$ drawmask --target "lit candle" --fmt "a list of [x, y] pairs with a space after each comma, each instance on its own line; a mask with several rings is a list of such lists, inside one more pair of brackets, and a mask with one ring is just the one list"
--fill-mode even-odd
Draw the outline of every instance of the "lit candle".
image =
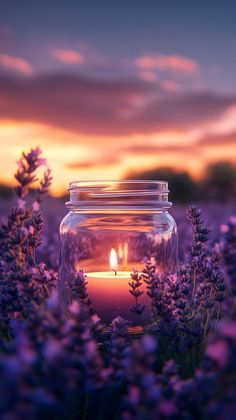
[[115, 248], [112, 248], [110, 254], [110, 266], [111, 270], [113, 270], [115, 274], [116, 276], [117, 274], [118, 264], [116, 252], [114, 249]]
[[[87, 273], [88, 291], [89, 295], [93, 301], [93, 306], [96, 312], [101, 318], [104, 321], [109, 322], [117, 316], [121, 316], [126, 319], [139, 322], [145, 318], [145, 310], [143, 315], [139, 315], [135, 314], [130, 311], [135, 302], [134, 298], [129, 291], [131, 289], [128, 283], [131, 281], [131, 275], [130, 271], [118, 271], [118, 260], [116, 252], [114, 248], [112, 248], [110, 254], [110, 271], [98, 272], [91, 272]], [[141, 304], [145, 304], [148, 298], [145, 292], [145, 287], [143, 284], [140, 290], [144, 291], [143, 295], [139, 298]]]

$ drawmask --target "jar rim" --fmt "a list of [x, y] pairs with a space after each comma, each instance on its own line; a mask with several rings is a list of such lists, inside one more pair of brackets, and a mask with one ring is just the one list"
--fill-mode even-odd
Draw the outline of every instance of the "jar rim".
[[114, 181], [73, 181], [69, 183], [70, 201], [66, 203], [66, 206], [77, 211], [81, 211], [98, 212], [111, 210], [116, 211], [138, 211], [142, 210], [149, 211], [158, 210], [163, 211], [171, 207], [172, 203], [168, 201], [168, 196], [169, 190], [167, 181], [147, 180], [118, 180]]
[[[136, 186], [140, 185], [140, 187], [145, 185], [147, 189], [154, 189], [154, 188], [163, 192], [169, 193], [168, 184], [168, 182], [164, 180], [146, 180], [142, 179], [132, 180], [126, 179], [128, 180], [92, 180], [80, 181], [76, 180], [69, 183], [69, 186], [68, 191], [74, 190], [77, 189], [86, 188], [90, 187], [91, 189], [96, 188], [101, 188], [110, 187], [118, 185], [125, 186], [132, 185], [132, 186], [136, 185]], [[138, 187], [137, 190], [139, 189]]]

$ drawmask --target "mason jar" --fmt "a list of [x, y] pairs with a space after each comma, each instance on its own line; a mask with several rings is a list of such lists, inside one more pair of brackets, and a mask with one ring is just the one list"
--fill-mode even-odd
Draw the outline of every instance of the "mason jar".
[[[145, 284], [142, 280], [142, 271], [147, 261], [151, 261], [160, 276], [165, 276], [175, 271], [177, 262], [177, 231], [176, 224], [172, 216], [168, 212], [172, 205], [168, 200], [168, 183], [164, 181], [132, 181], [121, 181], [71, 182], [69, 186], [70, 201], [65, 204], [69, 211], [62, 221], [60, 227], [60, 253], [59, 290], [62, 303], [66, 306], [72, 302], [76, 276], [83, 271], [86, 278], [88, 294], [92, 301], [93, 309], [105, 324], [109, 324], [116, 316], [120, 316], [130, 321], [133, 326], [139, 326], [151, 321], [152, 316], [150, 300]], [[132, 282], [135, 275], [140, 281], [138, 297], [133, 293]], [[134, 310], [137, 299], [139, 307], [144, 309], [139, 313]]]

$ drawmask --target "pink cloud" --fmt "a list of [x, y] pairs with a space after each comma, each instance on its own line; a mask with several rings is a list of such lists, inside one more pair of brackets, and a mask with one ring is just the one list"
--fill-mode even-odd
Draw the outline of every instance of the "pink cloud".
[[199, 68], [197, 62], [191, 59], [185, 57], [174, 55], [146, 55], [138, 58], [135, 63], [138, 68], [145, 69], [149, 69], [169, 70], [181, 73], [188, 74], [193, 74], [197, 73]]
[[161, 85], [166, 91], [173, 92], [177, 92], [181, 90], [181, 89], [180, 85], [176, 82], [172, 80], [163, 80], [162, 82], [161, 80]]
[[84, 59], [83, 55], [79, 52], [74, 50], [68, 50], [56, 49], [52, 49], [51, 52], [52, 57], [61, 62], [71, 64], [82, 64], [84, 63]]
[[138, 77], [143, 80], [152, 82], [157, 80], [158, 78], [156, 74], [152, 71], [148, 70], [143, 70], [138, 73]]
[[26, 75], [32, 75], [33, 73], [33, 68], [30, 63], [23, 59], [19, 57], [12, 56], [5, 54], [0, 54], [0, 66], [15, 70]]

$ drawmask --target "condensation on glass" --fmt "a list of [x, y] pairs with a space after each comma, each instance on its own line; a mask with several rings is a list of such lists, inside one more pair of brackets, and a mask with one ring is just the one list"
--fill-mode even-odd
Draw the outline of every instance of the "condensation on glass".
[[[147, 259], [151, 260], [156, 266], [160, 274], [174, 273], [177, 262], [177, 230], [175, 221], [168, 211], [172, 204], [168, 200], [168, 183], [164, 181], [140, 181], [71, 182], [69, 187], [70, 195], [70, 201], [66, 203], [69, 212], [62, 221], [60, 227], [60, 255], [59, 288], [62, 302], [66, 305], [72, 301], [72, 290], [75, 278], [79, 270], [85, 270], [88, 290], [96, 312], [103, 321], [108, 323], [114, 318], [119, 315], [129, 320], [135, 325], [141, 325], [151, 319], [151, 306], [144, 284], [141, 289], [143, 293], [139, 300], [146, 307], [140, 316], [130, 310], [134, 304], [134, 298], [129, 291], [130, 274], [134, 269], [141, 272]], [[111, 262], [111, 257], [116, 260]]]

